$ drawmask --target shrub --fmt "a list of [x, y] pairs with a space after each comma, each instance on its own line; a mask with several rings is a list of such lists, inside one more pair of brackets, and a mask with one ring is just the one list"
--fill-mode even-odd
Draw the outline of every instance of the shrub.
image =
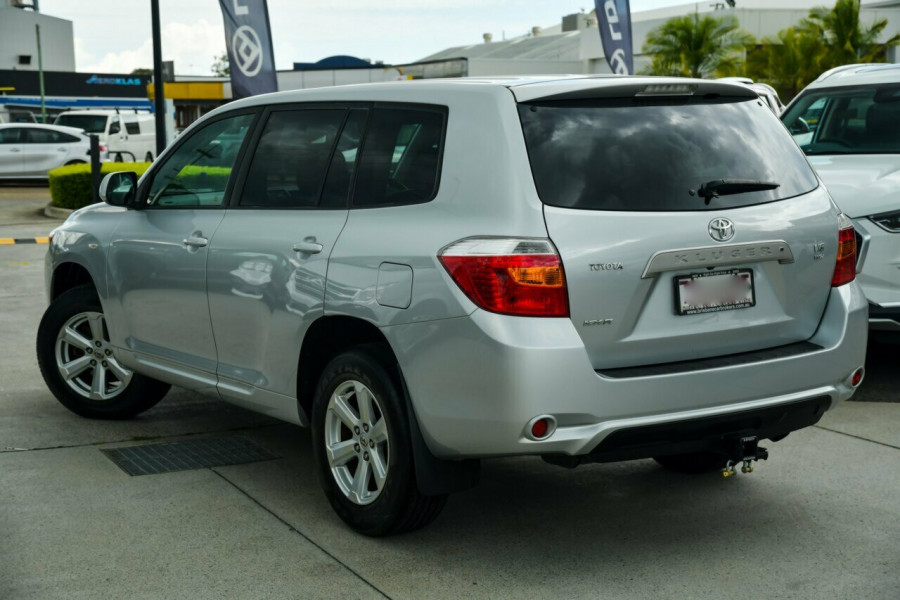
[[[57, 168], [49, 172], [49, 187], [52, 205], [63, 208], [76, 209], [92, 204], [91, 173], [90, 164], [77, 164]], [[106, 162], [101, 164], [101, 175], [118, 171], [135, 171], [140, 177], [152, 163], [147, 162], [133, 163]]]

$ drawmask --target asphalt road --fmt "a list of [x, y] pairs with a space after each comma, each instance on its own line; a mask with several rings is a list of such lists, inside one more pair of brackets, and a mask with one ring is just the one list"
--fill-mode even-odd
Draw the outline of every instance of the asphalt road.
[[[354, 535], [333, 514], [315, 481], [308, 432], [183, 390], [173, 390], [161, 404], [133, 421], [111, 423], [82, 419], [63, 409], [43, 386], [34, 357], [34, 336], [43, 308], [43, 245], [0, 245], [0, 371], [0, 598], [553, 598], [900, 598], [900, 379], [892, 346], [871, 346], [866, 379], [854, 399], [828, 414], [821, 423], [769, 446], [771, 457], [751, 475], [687, 477], [669, 473], [648, 460], [564, 470], [530, 457], [485, 461], [479, 487], [453, 496], [443, 514], [428, 529], [391, 539], [373, 540]], [[278, 457], [264, 462], [130, 477], [100, 451], [170, 441], [227, 438], [233, 436], [251, 440]], [[47, 189], [0, 187], [0, 238], [44, 236], [58, 223], [40, 216]]]

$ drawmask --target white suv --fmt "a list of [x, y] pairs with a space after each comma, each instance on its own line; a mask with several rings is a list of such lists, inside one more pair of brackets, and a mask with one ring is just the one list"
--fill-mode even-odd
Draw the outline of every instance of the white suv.
[[782, 117], [839, 206], [853, 221], [859, 247], [857, 267], [858, 279], [869, 301], [871, 330], [879, 332], [900, 332], [900, 64], [845, 65], [824, 73], [793, 100]]

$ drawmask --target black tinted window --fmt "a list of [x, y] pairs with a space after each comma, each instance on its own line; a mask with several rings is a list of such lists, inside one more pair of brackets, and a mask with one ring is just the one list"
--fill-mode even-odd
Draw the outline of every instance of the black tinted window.
[[58, 143], [64, 141], [73, 141], [69, 136], [65, 136], [70, 139], [64, 139], [62, 134], [58, 132], [50, 130], [37, 128], [30, 128], [26, 130], [27, 133], [25, 143]]
[[306, 109], [273, 112], [268, 119], [254, 154], [239, 205], [253, 207], [306, 208], [317, 207], [337, 136], [346, 115], [346, 109]]
[[782, 117], [797, 142], [807, 154], [859, 154], [900, 153], [900, 85], [893, 84], [866, 86], [850, 86], [813, 90], [800, 97]]
[[163, 207], [219, 206], [223, 204], [225, 191], [242, 144], [254, 116], [250, 114], [225, 117], [208, 124], [190, 133], [176, 149], [166, 157], [165, 162], [153, 172], [153, 177], [147, 200], [148, 204]]
[[427, 202], [433, 198], [437, 188], [443, 139], [444, 113], [438, 110], [413, 109], [376, 108], [372, 112], [358, 167], [359, 171], [354, 189], [353, 205], [359, 207], [408, 204]]
[[349, 193], [353, 179], [357, 162], [358, 152], [365, 126], [368, 111], [360, 110], [351, 110], [340, 136], [337, 147], [332, 157], [320, 204], [320, 208], [346, 208]]
[[0, 128], [0, 143], [7, 144], [21, 143], [24, 136], [22, 134], [24, 130], [20, 128]]
[[126, 121], [125, 124], [126, 132], [129, 134], [141, 134], [139, 123], [137, 122], [132, 122]]
[[[658, 211], [713, 210], [775, 201], [811, 191], [818, 185], [813, 171], [772, 112], [757, 100], [725, 101], [700, 100], [683, 102], [618, 99], [583, 102], [556, 102], [520, 104], [519, 111], [537, 191], [543, 202], [555, 206], [593, 210]], [[697, 192], [703, 184], [725, 178], [779, 183], [776, 189], [736, 193], [714, 198], [707, 205]]]

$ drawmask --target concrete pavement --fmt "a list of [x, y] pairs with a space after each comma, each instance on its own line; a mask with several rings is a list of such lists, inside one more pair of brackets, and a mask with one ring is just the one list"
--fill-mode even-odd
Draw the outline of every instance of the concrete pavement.
[[[891, 361], [874, 361], [856, 399], [829, 413], [821, 423], [769, 446], [771, 456], [754, 474], [725, 480], [717, 476], [689, 477], [666, 472], [650, 461], [588, 466], [569, 471], [529, 458], [485, 461], [481, 486], [452, 497], [443, 514], [426, 530], [381, 541], [354, 535], [333, 514], [315, 480], [308, 432], [181, 390], [173, 390], [160, 405], [131, 422], [99, 422], [80, 418], [61, 407], [42, 384], [34, 356], [34, 334], [43, 309], [42, 246], [0, 246], [0, 340], [0, 434], [0, 599], [97, 598], [857, 598], [897, 600], [900, 587], [900, 403], [866, 401], [870, 381], [879, 382], [876, 400], [890, 400], [898, 389]], [[281, 458], [272, 461], [137, 477], [128, 476], [99, 450], [164, 441], [221, 437], [243, 435]], [[56, 224], [51, 220], [15, 221], [0, 189], [0, 238], [45, 235]]]

